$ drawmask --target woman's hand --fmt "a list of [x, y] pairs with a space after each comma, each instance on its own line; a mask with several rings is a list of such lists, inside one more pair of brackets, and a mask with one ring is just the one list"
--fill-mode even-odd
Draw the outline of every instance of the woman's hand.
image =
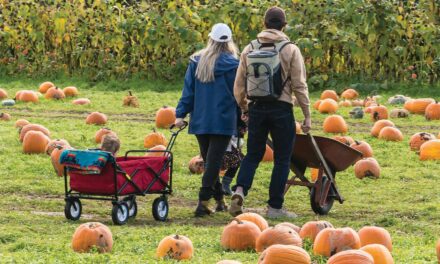
[[311, 119], [312, 118], [309, 117], [305, 118], [305, 119], [301, 127], [303, 132], [306, 133], [308, 133], [310, 131], [311, 127]]
[[178, 128], [180, 128], [184, 126], [185, 124], [184, 120], [182, 119], [184, 118], [176, 118], [175, 123], [174, 121], [174, 125]]

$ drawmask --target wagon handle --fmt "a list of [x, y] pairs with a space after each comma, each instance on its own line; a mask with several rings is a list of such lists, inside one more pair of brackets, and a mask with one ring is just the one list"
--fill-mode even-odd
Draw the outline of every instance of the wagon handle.
[[184, 125], [177, 130], [175, 131], [172, 129], [176, 128], [175, 124], [172, 124], [169, 129], [170, 129], [170, 130], [173, 134], [176, 133], [178, 134], [179, 133], [183, 130], [188, 126], [188, 122], [187, 121], [183, 121]]

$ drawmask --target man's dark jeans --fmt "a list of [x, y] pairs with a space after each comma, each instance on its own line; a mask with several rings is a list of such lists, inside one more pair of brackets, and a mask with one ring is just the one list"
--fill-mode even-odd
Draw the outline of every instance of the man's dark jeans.
[[266, 142], [269, 132], [273, 141], [274, 159], [274, 166], [272, 172], [269, 190], [269, 199], [268, 203], [272, 208], [281, 209], [284, 201], [284, 191], [290, 169], [290, 164], [292, 149], [296, 133], [292, 105], [282, 102], [263, 102], [251, 103], [249, 107], [249, 118], [247, 148], [247, 154], [243, 160], [238, 174], [236, 186], [242, 186], [246, 196], [248, 191], [251, 188], [255, 173], [258, 166], [264, 155], [266, 147]]

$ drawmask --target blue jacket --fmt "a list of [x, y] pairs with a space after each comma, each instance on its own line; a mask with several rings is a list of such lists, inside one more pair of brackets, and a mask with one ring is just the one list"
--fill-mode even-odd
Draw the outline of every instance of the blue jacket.
[[186, 73], [182, 95], [176, 109], [176, 118], [183, 118], [190, 113], [189, 130], [189, 134], [204, 134], [233, 135], [237, 135], [237, 104], [233, 94], [234, 83], [239, 61], [228, 53], [222, 53], [216, 61], [215, 70], [215, 81], [208, 83], [201, 83], [195, 76], [199, 58], [197, 57], [193, 60], [191, 60]]

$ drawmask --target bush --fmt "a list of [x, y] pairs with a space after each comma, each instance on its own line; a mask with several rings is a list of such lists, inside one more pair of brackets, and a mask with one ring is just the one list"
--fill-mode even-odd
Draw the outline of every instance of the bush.
[[[93, 79], [104, 79], [110, 76], [123, 77], [134, 75], [171, 79], [182, 76], [190, 54], [203, 46], [212, 25], [217, 22], [225, 22], [231, 26], [236, 42], [241, 49], [253, 39], [261, 29], [263, 12], [275, 1], [218, 0], [214, 1], [128, 1], [103, 0], [65, 1], [60, 0], [42, 1], [22, 1], [0, 0], [0, 70], [9, 74], [24, 73], [31, 75], [58, 72], [85, 74]], [[403, 1], [355, 0], [325, 0], [317, 1], [283, 0], [276, 3], [285, 8], [290, 23], [285, 32], [302, 50], [309, 73], [319, 86], [334, 75], [355, 76], [368, 76], [374, 79], [391, 79], [395, 80], [420, 79], [432, 82], [438, 79], [440, 71], [440, 8], [436, 0]]]

